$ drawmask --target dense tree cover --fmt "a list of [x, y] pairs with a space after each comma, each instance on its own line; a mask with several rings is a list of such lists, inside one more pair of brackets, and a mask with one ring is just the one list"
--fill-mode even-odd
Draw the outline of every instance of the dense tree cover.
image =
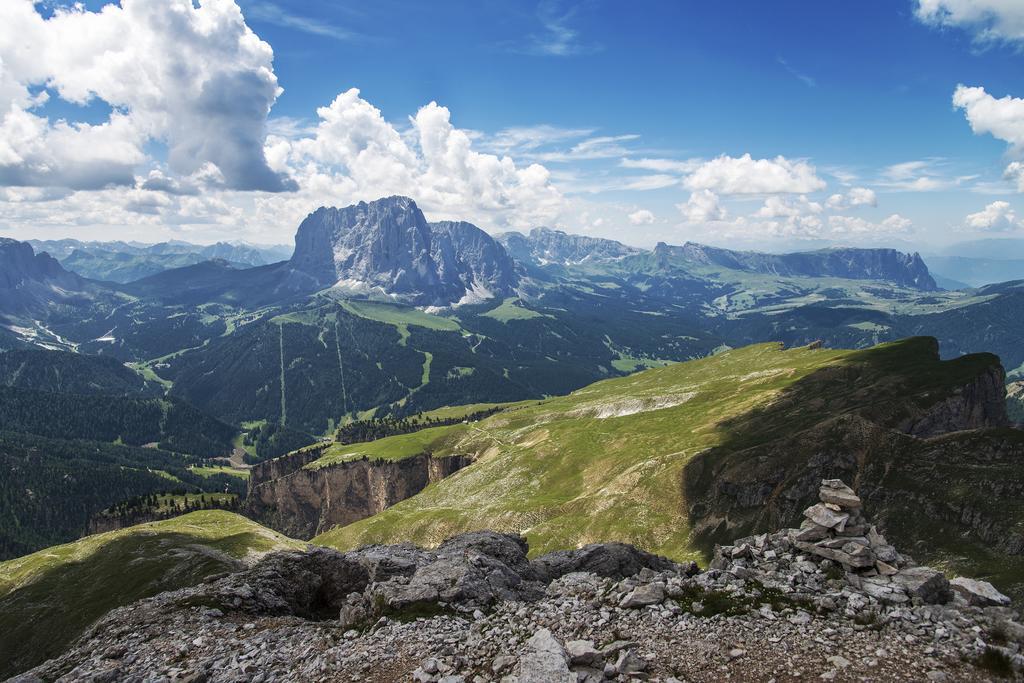
[[278, 457], [292, 451], [317, 442], [317, 438], [307, 433], [285, 427], [275, 423], [266, 423], [246, 433], [242, 440], [245, 445], [253, 446], [256, 452], [255, 458], [248, 453], [244, 456], [245, 462], [254, 463]]
[[82, 439], [138, 445], [157, 443], [163, 449], [210, 457], [222, 455], [230, 452], [236, 429], [204, 414], [185, 403], [172, 399], [136, 398], [57, 393], [12, 387], [0, 387], [0, 424], [6, 430], [64, 439]]
[[428, 428], [481, 420], [502, 410], [499, 406], [489, 409], [473, 412], [461, 417], [443, 418], [424, 416], [420, 414], [410, 417], [387, 417], [356, 421], [339, 427], [335, 433], [335, 442], [342, 444], [362, 443], [390, 436], [415, 432]]
[[199, 347], [210, 339], [223, 334], [227, 328], [223, 316], [229, 312], [228, 308], [214, 305], [186, 309], [176, 306], [163, 306], [156, 303], [139, 301], [133, 304], [94, 308], [91, 317], [83, 317], [81, 310], [69, 310], [65, 316], [55, 312], [49, 328], [64, 337], [79, 340], [78, 351], [84, 354], [110, 356], [122, 361], [141, 361], [156, 358], [184, 349]]
[[63, 393], [150, 396], [162, 396], [162, 388], [156, 382], [148, 382], [141, 376], [114, 358], [87, 355], [69, 352], [34, 349], [30, 350], [18, 350], [0, 354], [0, 385]]
[[90, 516], [123, 500], [165, 491], [173, 487], [193, 491], [244, 493], [245, 485], [241, 479], [225, 474], [204, 477], [193, 473], [187, 468], [206, 462], [200, 458], [170, 453], [157, 449], [132, 447], [92, 441], [56, 439], [3, 431], [0, 435], [0, 559], [21, 555], [49, 545], [73, 540], [85, 534]]

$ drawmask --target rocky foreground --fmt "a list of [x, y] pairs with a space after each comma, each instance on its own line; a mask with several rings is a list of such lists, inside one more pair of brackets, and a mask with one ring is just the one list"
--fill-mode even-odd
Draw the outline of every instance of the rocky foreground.
[[803, 527], [743, 539], [717, 549], [710, 570], [675, 563], [622, 544], [603, 544], [527, 559], [527, 544], [519, 537], [489, 532], [462, 534], [429, 551], [408, 545], [370, 546], [346, 554], [324, 549], [271, 554], [249, 570], [214, 579], [201, 586], [163, 594], [113, 611], [86, 633], [70, 652], [14, 679], [18, 681], [80, 680], [103, 681], [411, 681], [539, 683], [618, 680], [685, 681], [984, 681], [1021, 675], [1024, 626], [1007, 598], [986, 582], [947, 578], [897, 552], [864, 517], [859, 498], [840, 481], [825, 480], [820, 503], [806, 510]]

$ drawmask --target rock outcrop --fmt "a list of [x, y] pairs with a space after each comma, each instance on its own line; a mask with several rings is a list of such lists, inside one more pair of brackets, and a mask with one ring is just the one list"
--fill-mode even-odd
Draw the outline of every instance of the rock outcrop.
[[956, 389], [952, 395], [933, 405], [922, 414], [908, 418], [897, 426], [899, 430], [920, 438], [926, 438], [963, 430], [1003, 427], [1010, 424], [1007, 412], [1005, 373], [1001, 365], [994, 365], [981, 372], [970, 382]]
[[74, 273], [65, 270], [57, 260], [45, 252], [37, 253], [29, 243], [0, 237], [0, 315], [6, 314], [15, 315], [23, 314], [42, 315], [46, 313], [48, 306], [72, 302], [77, 298], [84, 297], [95, 289], [93, 284]]
[[335, 526], [346, 525], [375, 514], [422, 491], [429, 484], [451, 475], [471, 462], [471, 457], [459, 455], [436, 457], [426, 453], [398, 460], [372, 460], [365, 458], [338, 463], [316, 469], [306, 469], [306, 465], [322, 455], [323, 448], [310, 448], [257, 465], [251, 470], [246, 503], [246, 513], [262, 523], [291, 537], [308, 539]]
[[289, 263], [294, 288], [308, 290], [335, 287], [361, 295], [382, 293], [416, 305], [448, 306], [467, 298], [471, 301], [511, 294], [518, 280], [512, 261], [500, 244], [479, 228], [466, 222], [430, 224], [412, 199], [395, 196], [341, 208], [321, 207], [307, 217], [299, 226], [295, 239], [295, 251]]
[[[717, 549], [712, 567], [705, 572], [619, 544], [597, 545], [528, 559], [525, 539], [507, 534], [476, 532], [451, 538], [433, 551], [408, 545], [370, 546], [346, 553], [325, 549], [270, 554], [253, 567], [196, 587], [170, 592], [118, 609], [96, 624], [69, 652], [16, 679], [21, 683], [49, 680], [132, 680], [141, 677], [215, 681], [274, 680], [550, 683], [650, 680], [654, 681], [789, 680], [984, 681], [1021, 671], [1024, 629], [1019, 616], [996, 589], [982, 581], [946, 578], [889, 547], [861, 510], [859, 496], [839, 481], [824, 481], [821, 488], [822, 509], [808, 510], [805, 526], [742, 539]], [[857, 559], [862, 552], [845, 544], [869, 549], [877, 558], [871, 567]], [[836, 539], [843, 539], [842, 557], [823, 554]], [[889, 556], [896, 573], [887, 573], [878, 556]], [[885, 592], [877, 590], [879, 576], [889, 581]]]

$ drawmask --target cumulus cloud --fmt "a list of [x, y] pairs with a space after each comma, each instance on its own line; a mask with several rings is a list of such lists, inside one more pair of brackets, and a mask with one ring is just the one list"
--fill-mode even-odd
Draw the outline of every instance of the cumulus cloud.
[[719, 203], [719, 197], [712, 191], [705, 189], [692, 192], [687, 202], [675, 205], [681, 213], [687, 223], [703, 223], [715, 221], [723, 221], [726, 217], [726, 211]]
[[820, 214], [823, 210], [821, 204], [808, 200], [806, 196], [795, 198], [772, 196], [767, 198], [762, 206], [755, 215], [762, 218], [785, 218], [813, 214]]
[[684, 184], [690, 190], [708, 190], [724, 195], [793, 193], [800, 194], [823, 190], [827, 184], [816, 175], [814, 167], [802, 160], [789, 160], [782, 156], [771, 159], [753, 159], [749, 153], [737, 158], [722, 156], [704, 163], [685, 179]]
[[982, 211], [970, 214], [965, 218], [964, 226], [972, 230], [987, 232], [1004, 232], [1018, 229], [1023, 226], [1017, 219], [1015, 212], [1007, 201], [996, 201], [987, 205]]
[[290, 171], [302, 180], [303, 191], [298, 198], [306, 203], [326, 200], [336, 204], [392, 194], [409, 194], [436, 217], [469, 218], [487, 226], [520, 228], [554, 221], [566, 205], [564, 198], [551, 182], [549, 170], [538, 164], [519, 166], [509, 157], [474, 151], [471, 134], [452, 125], [450, 110], [431, 101], [409, 118], [410, 129], [403, 135], [353, 88], [337, 96], [331, 104], [317, 110], [320, 120], [312, 136], [296, 139], [268, 136], [267, 156], [273, 168]]
[[[87, 189], [113, 184], [134, 184], [132, 169], [145, 160], [144, 145], [152, 139], [167, 144], [169, 167], [176, 173], [189, 175], [210, 163], [215, 164], [231, 189], [277, 191], [295, 189], [295, 183], [270, 169], [262, 151], [268, 112], [281, 91], [272, 67], [272, 49], [248, 28], [236, 3], [226, 0], [195, 6], [191, 0], [126, 0], [93, 13], [78, 6], [58, 9], [48, 20], [37, 12], [31, 0], [7, 0], [0, 5], [0, 136], [0, 183], [23, 185], [48, 185]], [[42, 102], [30, 95], [34, 86], [43, 86], [67, 102], [85, 106], [99, 99], [113, 109], [107, 122], [94, 125], [51, 121], [34, 111]]]
[[651, 211], [644, 209], [640, 209], [629, 214], [628, 218], [631, 224], [636, 225], [645, 225], [654, 223], [655, 217]]
[[1014, 183], [1020, 192], [1024, 192], [1024, 163], [1017, 161], [1009, 163], [1004, 171], [1003, 178]]
[[883, 220], [877, 223], [862, 218], [839, 215], [830, 216], [828, 220], [831, 233], [838, 235], [863, 235], [896, 234], [911, 232], [912, 221], [898, 214], [892, 214]]
[[837, 210], [863, 206], [869, 206], [873, 207], [877, 205], [877, 200], [876, 193], [872, 190], [868, 188], [858, 187], [854, 187], [844, 194], [838, 193], [831, 195], [826, 201], [827, 208]]
[[962, 28], [972, 33], [976, 41], [983, 43], [1000, 41], [1018, 43], [1024, 41], [1024, 4], [1016, 0], [918, 0], [915, 15], [922, 21], [932, 25]]
[[988, 134], [1009, 144], [1012, 150], [1019, 152], [1024, 150], [1024, 99], [1007, 96], [998, 99], [987, 93], [983, 87], [970, 87], [958, 85], [953, 96], [953, 106], [963, 110], [974, 134]]

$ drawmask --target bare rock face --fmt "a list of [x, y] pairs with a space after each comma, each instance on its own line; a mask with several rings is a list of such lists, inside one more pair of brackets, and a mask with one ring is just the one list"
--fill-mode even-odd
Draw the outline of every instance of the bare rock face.
[[479, 228], [466, 222], [429, 224], [414, 201], [406, 197], [394, 196], [341, 208], [321, 207], [307, 217], [299, 226], [295, 240], [295, 251], [289, 264], [296, 286], [314, 289], [336, 286], [357, 293], [383, 292], [417, 305], [447, 306], [464, 300], [504, 296], [511, 293], [518, 281], [513, 262], [501, 245]]
[[906, 420], [899, 426], [900, 430], [920, 438], [925, 438], [957, 431], [1009, 426], [1006, 407], [1005, 371], [999, 365], [992, 367], [958, 390], [951, 396], [933, 406], [923, 414]]
[[247, 500], [247, 512], [257, 520], [289, 536], [307, 539], [336, 526], [349, 524], [377, 513], [420, 492], [429, 484], [450, 475], [470, 463], [470, 457], [457, 455], [436, 458], [427, 453], [395, 461], [361, 459], [337, 464], [318, 469], [305, 469], [304, 465], [318, 458], [322, 453], [314, 448], [262, 464], [252, 469]]

